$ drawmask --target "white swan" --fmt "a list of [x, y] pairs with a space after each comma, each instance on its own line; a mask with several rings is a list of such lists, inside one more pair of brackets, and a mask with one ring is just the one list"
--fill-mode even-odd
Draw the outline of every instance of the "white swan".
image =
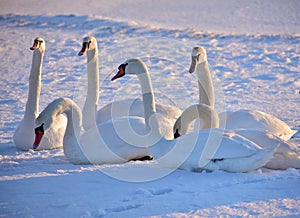
[[[87, 63], [88, 85], [87, 95], [85, 103], [82, 111], [83, 121], [83, 126], [86, 130], [94, 126], [96, 121], [97, 124], [102, 123], [115, 118], [126, 116], [135, 116], [144, 117], [144, 112], [143, 101], [139, 99], [126, 99], [118, 101], [113, 102], [105, 106], [97, 111], [97, 109], [99, 94], [98, 90], [99, 84], [98, 52], [97, 41], [95, 37], [89, 36], [83, 38], [82, 48], [78, 55], [81, 56], [85, 54], [87, 55]], [[158, 112], [164, 116], [167, 116], [171, 118], [175, 121], [181, 113], [181, 111], [175, 107], [171, 106], [167, 106], [162, 104], [158, 104], [157, 107]], [[126, 107], [129, 110], [125, 110]]]
[[[130, 145], [123, 141], [114, 130], [114, 125], [117, 125], [117, 119], [114, 123], [110, 121], [100, 124], [95, 128], [90, 129], [80, 134], [82, 122], [82, 114], [80, 108], [71, 99], [65, 98], [59, 98], [50, 103], [40, 114], [36, 120], [36, 129], [42, 132], [48, 130], [55, 119], [61, 114], [66, 114], [68, 120], [65, 134], [63, 140], [63, 146], [64, 154], [71, 163], [76, 164], [117, 164], [126, 162], [130, 160], [141, 159], [146, 156], [149, 157], [149, 153], [146, 147]], [[143, 120], [140, 118], [138, 119], [133, 119], [127, 120], [129, 123], [136, 127], [139, 134], [143, 134], [144, 124]], [[38, 147], [40, 142], [38, 137], [36, 137], [34, 147]]]
[[[300, 149], [296, 146], [289, 142], [283, 140], [268, 132], [259, 130], [238, 129], [234, 131], [227, 131], [233, 134], [237, 134], [248, 139], [263, 148], [270, 146], [279, 145], [278, 148], [274, 154], [274, 156], [264, 167], [272, 169], [300, 168]], [[203, 123], [202, 129], [213, 127], [214, 128], [218, 127], [218, 116], [214, 109], [210, 107], [205, 105], [196, 104], [192, 105], [185, 110], [175, 123], [173, 128], [174, 136], [175, 138], [184, 135], [188, 132], [190, 125], [195, 119], [200, 118]]]
[[[34, 39], [34, 45], [29, 49], [34, 50], [29, 81], [29, 89], [27, 102], [26, 104], [24, 116], [16, 130], [13, 136], [13, 140], [18, 149], [25, 150], [32, 149], [32, 143], [33, 145], [35, 135], [34, 130], [34, 126], [36, 118], [39, 113], [39, 102], [41, 83], [41, 79], [42, 63], [45, 50], [46, 47], [45, 42], [42, 38], [38, 37]], [[54, 123], [51, 126], [45, 133], [45, 137], [44, 137], [40, 144], [39, 150], [46, 149], [52, 149], [57, 148], [62, 146], [62, 141], [66, 126], [66, 117], [62, 115], [63, 116], [58, 116]]]
[[[267, 131], [273, 134], [282, 139], [287, 140], [291, 138], [297, 131], [293, 130], [284, 122], [272, 115], [256, 110], [241, 110], [234, 112], [224, 112], [219, 115], [220, 123], [226, 123], [225, 129], [231, 129], [235, 130], [240, 128]], [[192, 50], [192, 60], [190, 69], [190, 73], [192, 73], [196, 70], [199, 86], [199, 102], [213, 106], [214, 98], [214, 89], [209, 70], [205, 48], [201, 47], [194, 47]]]
[[262, 166], [269, 161], [277, 147], [276, 145], [265, 149], [257, 150], [258, 146], [245, 138], [231, 134], [225, 134], [219, 129], [212, 129], [200, 131], [196, 133], [191, 133], [174, 140], [167, 140], [161, 134], [161, 118], [157, 116], [154, 97], [149, 73], [145, 64], [140, 59], [130, 59], [121, 64], [118, 73], [111, 79], [114, 80], [127, 74], [133, 74], [137, 76], [141, 83], [144, 104], [146, 129], [152, 130], [147, 136], [148, 144], [150, 150], [155, 159], [164, 166], [174, 168], [179, 168], [190, 171], [207, 170], [223, 170], [231, 172], [244, 172], [256, 169]]

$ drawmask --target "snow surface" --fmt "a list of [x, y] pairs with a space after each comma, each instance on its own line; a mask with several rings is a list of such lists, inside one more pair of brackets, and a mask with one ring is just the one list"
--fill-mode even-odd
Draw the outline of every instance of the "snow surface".
[[[146, 0], [84, 1], [7, 0], [0, 2], [0, 44], [1, 74], [0, 87], [0, 217], [176, 217], [257, 216], [261, 217], [288, 216], [300, 216], [300, 170], [290, 169], [280, 171], [261, 169], [248, 173], [236, 174], [221, 172], [197, 173], [159, 168], [154, 162], [131, 162], [120, 165], [72, 165], [66, 160], [61, 149], [49, 151], [31, 151], [25, 152], [17, 150], [12, 141], [13, 132], [22, 118], [27, 97], [28, 83], [32, 54], [29, 48], [37, 35], [46, 40], [46, 51], [43, 64], [42, 87], [40, 106], [41, 110], [51, 101], [59, 97], [71, 97], [81, 106], [85, 98], [86, 80], [86, 58], [77, 56], [83, 36], [92, 35], [98, 39], [100, 68], [100, 92], [99, 107], [117, 99], [140, 96], [140, 88], [136, 78], [126, 77], [112, 83], [110, 78], [120, 64], [128, 58], [142, 58], [149, 67], [157, 101], [178, 106], [182, 109], [198, 101], [198, 89], [195, 76], [188, 73], [191, 48], [196, 45], [202, 45], [207, 49], [208, 59], [212, 69], [218, 110], [257, 109], [273, 114], [286, 122], [294, 129], [300, 129], [299, 101], [300, 81], [300, 28], [299, 1], [208, 1]], [[290, 140], [299, 146], [300, 141], [297, 137]]]
[[20, 1], [18, 0], [0, 1], [0, 10], [1, 14], [14, 13], [25, 15], [29, 15], [60, 14], [67, 15], [71, 14], [82, 15], [101, 16], [119, 20], [129, 20], [144, 24], [168, 28], [182, 29], [191, 28], [213, 32], [242, 33], [276, 33], [285, 34], [290, 33], [295, 34], [299, 34], [300, 28], [300, 11], [299, 13], [300, 3], [298, 0], [278, 0], [274, 1], [270, 0], [252, 0], [250, 4], [248, 1], [228, 0], [224, 1], [218, 0], [212, 0], [208, 1], [204, 0], [189, 0], [185, 1], [179, 0], [125, 0], [115, 0], [111, 1], [103, 0], [77, 0], [75, 4], [73, 0], [54, 1], [40, 0], [41, 1], [32, 0]]

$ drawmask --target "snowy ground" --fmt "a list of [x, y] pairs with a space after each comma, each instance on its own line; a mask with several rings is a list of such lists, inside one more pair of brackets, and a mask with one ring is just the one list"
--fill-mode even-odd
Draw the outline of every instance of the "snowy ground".
[[[86, 58], [77, 56], [83, 35], [93, 35], [98, 39], [100, 67], [100, 107], [113, 100], [128, 97], [136, 97], [140, 95], [139, 86], [135, 78], [125, 78], [112, 83], [109, 80], [120, 64], [128, 58], [141, 57], [147, 64], [151, 74], [157, 101], [176, 105], [182, 109], [198, 101], [196, 78], [189, 74], [190, 52], [193, 46], [202, 44], [207, 50], [209, 62], [212, 68], [218, 104], [218, 111], [244, 108], [261, 110], [273, 114], [286, 122], [295, 129], [300, 129], [299, 101], [300, 81], [300, 18], [299, 11], [300, 5], [298, 1], [257, 1], [247, 2], [233, 1], [187, 1], [183, 5], [182, 1], [110, 1], [30, 1], [13, 1], [0, 1], [0, 58], [1, 62], [0, 97], [0, 217], [136, 217], [161, 216], [165, 217], [216, 216], [300, 216], [300, 171], [295, 169], [280, 171], [261, 169], [243, 174], [232, 174], [223, 172], [203, 173], [194, 173], [178, 170], [172, 172], [168, 175], [146, 182], [135, 182], [157, 172], [165, 173], [166, 169], [159, 168], [152, 162], [131, 162], [123, 165], [79, 166], [69, 164], [61, 150], [24, 152], [17, 150], [12, 141], [12, 135], [23, 115], [27, 97], [28, 83], [32, 53], [29, 49], [35, 37], [40, 36], [44, 38], [47, 44], [43, 65], [42, 88], [40, 106], [41, 110], [52, 100], [58, 97], [71, 97], [81, 106], [85, 97], [86, 79]], [[293, 142], [300, 146], [300, 139], [294, 138]]]

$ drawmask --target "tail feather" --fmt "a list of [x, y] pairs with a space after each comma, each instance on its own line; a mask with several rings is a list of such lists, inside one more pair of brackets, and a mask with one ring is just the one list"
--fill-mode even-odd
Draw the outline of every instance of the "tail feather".
[[219, 166], [219, 170], [224, 170], [230, 172], [245, 172], [254, 170], [263, 166], [269, 162], [273, 156], [274, 152], [275, 152], [279, 145], [273, 145], [257, 151], [257, 152], [249, 156], [237, 158], [228, 159], [224, 159], [224, 160], [216, 162]]
[[291, 137], [291, 139], [296, 138], [300, 138], [300, 130], [296, 131], [298, 130], [293, 130], [294, 132], [292, 133], [294, 133]]
[[273, 155], [275, 156], [265, 165], [266, 168], [280, 170], [284, 170], [289, 168], [293, 168], [300, 169], [300, 156], [295, 153], [281, 153], [277, 152]]

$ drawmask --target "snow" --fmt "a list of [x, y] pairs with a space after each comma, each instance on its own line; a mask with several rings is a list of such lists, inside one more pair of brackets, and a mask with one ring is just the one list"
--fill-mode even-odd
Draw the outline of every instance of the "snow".
[[183, 29], [190, 28], [194, 28], [198, 30], [204, 30], [212, 32], [259, 33], [278, 33], [283, 34], [290, 33], [294, 34], [299, 33], [300, 15], [299, 11], [300, 3], [296, 0], [288, 0], [288, 2], [281, 0], [275, 2], [271, 0], [261, 1], [263, 0], [255, 0], [250, 3], [246, 1], [230, 0], [225, 1], [215, 0], [206, 1], [202, 0], [197, 1], [193, 0], [184, 1], [176, 0], [171, 1], [169, 0], [142, 0], [138, 1], [134, 0], [129, 0], [125, 1], [121, 0], [108, 1], [102, 0], [87, 0], [89, 1], [80, 0], [75, 3], [71, 0], [63, 0], [56, 4], [45, 0], [38, 1], [34, 0], [21, 1], [15, 0], [9, 1], [2, 1], [0, 9], [1, 14], [10, 13], [38, 15], [49, 14], [59, 14], [68, 15], [70, 14], [99, 16], [111, 18], [124, 21], [132, 21], [144, 24], [168, 28], [179, 28]]
[[[0, 217], [183, 217], [254, 216], [267, 217], [300, 215], [300, 169], [275, 170], [261, 169], [247, 173], [206, 172], [198, 173], [160, 168], [153, 162], [131, 162], [119, 165], [72, 165], [65, 158], [61, 149], [46, 151], [18, 151], [12, 141], [12, 135], [23, 115], [27, 98], [28, 82], [32, 53], [29, 49], [35, 37], [40, 36], [46, 40], [46, 51], [43, 64], [42, 86], [40, 110], [57, 97], [71, 97], [82, 107], [85, 98], [86, 80], [86, 58], [77, 56], [83, 36], [92, 35], [98, 39], [100, 70], [100, 91], [99, 108], [112, 101], [124, 98], [140, 96], [140, 88], [136, 78], [130, 77], [110, 82], [111, 77], [121, 63], [129, 58], [142, 58], [149, 67], [157, 101], [178, 106], [182, 109], [198, 101], [198, 89], [195, 75], [188, 74], [192, 46], [199, 45], [206, 47], [209, 62], [212, 68], [218, 110], [257, 109], [274, 115], [286, 122], [294, 129], [300, 129], [299, 101], [300, 81], [300, 24], [299, 1], [215, 1], [142, 0], [86, 1], [5, 0], [0, 2], [0, 57], [1, 61], [0, 98]], [[299, 135], [290, 141], [300, 145]]]

